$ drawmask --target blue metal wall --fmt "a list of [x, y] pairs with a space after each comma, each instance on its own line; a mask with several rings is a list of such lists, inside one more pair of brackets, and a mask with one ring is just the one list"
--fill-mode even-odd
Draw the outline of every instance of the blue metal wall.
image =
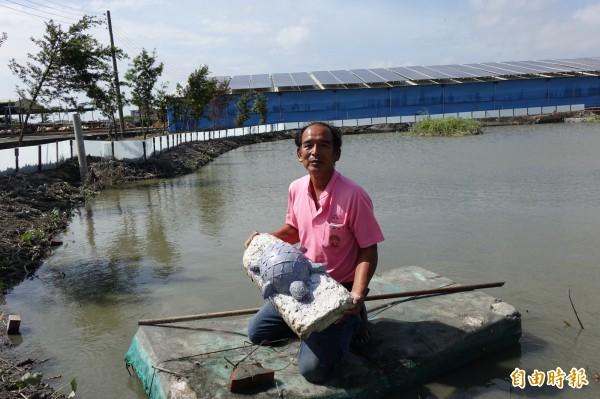
[[[583, 104], [587, 107], [600, 107], [600, 77], [561, 77], [530, 79], [520, 79], [490, 82], [404, 86], [385, 88], [276, 92], [263, 93], [267, 99], [268, 113], [267, 123], [351, 119], [375, 117], [435, 114], [547, 106], [577, 104]], [[236, 106], [240, 95], [232, 95], [226, 114], [226, 121], [221, 124], [221, 128], [233, 127], [237, 111]], [[172, 113], [169, 112], [170, 132], [180, 131], [183, 125], [183, 121], [172, 121]], [[253, 114], [246, 126], [258, 125], [259, 117]], [[200, 128], [213, 128], [210, 121], [203, 119], [200, 124]]]

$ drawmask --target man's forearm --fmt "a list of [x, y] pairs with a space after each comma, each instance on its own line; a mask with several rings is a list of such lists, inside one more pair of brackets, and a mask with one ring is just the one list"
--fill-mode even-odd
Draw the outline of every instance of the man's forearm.
[[272, 235], [280, 239], [285, 242], [292, 244], [296, 244], [299, 240], [299, 235], [298, 230], [291, 226], [286, 224], [279, 229], [275, 231], [270, 233]]
[[367, 289], [370, 281], [374, 274], [377, 267], [378, 257], [377, 244], [366, 248], [361, 248], [359, 251], [352, 290], [353, 293], [361, 295], [364, 299], [367, 293]]

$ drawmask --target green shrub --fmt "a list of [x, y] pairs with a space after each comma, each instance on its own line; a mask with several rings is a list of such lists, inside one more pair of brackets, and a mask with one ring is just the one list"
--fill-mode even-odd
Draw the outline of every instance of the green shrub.
[[417, 122], [412, 125], [409, 132], [422, 136], [462, 136], [479, 134], [481, 131], [481, 123], [475, 120], [450, 117], [451, 118], [435, 119], [428, 118]]

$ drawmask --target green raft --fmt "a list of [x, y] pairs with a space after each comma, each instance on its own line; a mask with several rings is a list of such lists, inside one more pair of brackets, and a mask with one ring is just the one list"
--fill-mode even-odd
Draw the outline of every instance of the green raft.
[[[372, 338], [368, 344], [358, 349], [353, 349], [336, 377], [323, 386], [309, 383], [299, 374], [296, 363], [299, 341], [293, 340], [274, 347], [250, 345], [246, 337], [247, 318], [191, 321], [157, 326], [150, 325], [140, 326], [125, 357], [126, 366], [135, 371], [150, 399], [185, 398], [279, 398], [380, 398], [425, 383], [433, 377], [518, 343], [521, 333], [521, 316], [514, 306], [479, 291], [471, 291], [450, 294], [367, 302]], [[390, 270], [374, 277], [370, 285], [371, 293], [381, 294], [432, 289], [448, 286], [455, 282], [422, 268], [412, 266]], [[239, 367], [259, 363], [265, 368], [274, 370], [274, 381], [269, 384], [248, 389], [241, 394], [229, 392], [228, 383], [235, 366]]]

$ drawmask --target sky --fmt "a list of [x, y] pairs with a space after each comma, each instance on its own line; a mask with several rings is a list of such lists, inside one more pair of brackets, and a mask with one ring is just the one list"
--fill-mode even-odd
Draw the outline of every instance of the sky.
[[[480, 62], [533, 60], [600, 56], [600, 1], [576, 0], [436, 0], [423, 1], [387, 0], [224, 0], [216, 1], [194, 0], [80, 0], [0, 0], [0, 35], [6, 31], [7, 39], [0, 48], [0, 99], [16, 98], [15, 87], [21, 83], [11, 74], [7, 64], [13, 58], [20, 64], [27, 62], [27, 53], [36, 53], [38, 49], [29, 39], [43, 37], [46, 21], [51, 18], [65, 28], [85, 14], [106, 20], [106, 10], [110, 11], [115, 44], [129, 54], [129, 59], [120, 62], [118, 68], [121, 79], [135, 56], [143, 49], [156, 51], [157, 60], [164, 63], [164, 71], [158, 82], [168, 82], [169, 91], [175, 90], [175, 83], [184, 83], [191, 72], [207, 64], [211, 76], [217, 76], [420, 65], [460, 64]], [[102, 43], [109, 44], [108, 28], [91, 31]]]

